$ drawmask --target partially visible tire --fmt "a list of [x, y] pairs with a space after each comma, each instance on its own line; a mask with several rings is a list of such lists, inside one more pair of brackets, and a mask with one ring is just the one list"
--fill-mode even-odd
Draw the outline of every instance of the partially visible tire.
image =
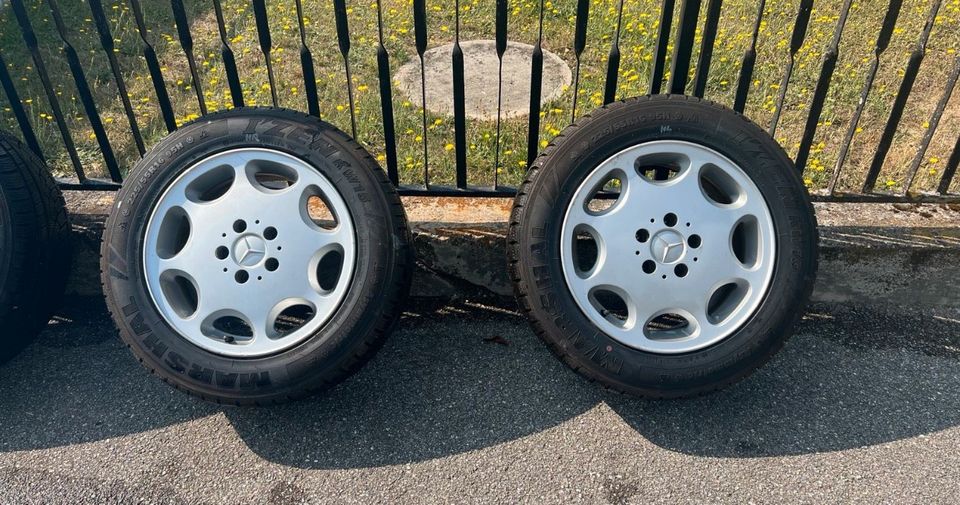
[[817, 265], [817, 233], [814, 213], [800, 176], [782, 149], [770, 136], [742, 116], [713, 103], [686, 96], [660, 94], [613, 103], [582, 118], [562, 132], [533, 165], [515, 200], [508, 240], [509, 270], [520, 306], [551, 350], [574, 370], [608, 388], [643, 397], [664, 398], [685, 397], [713, 391], [742, 379], [772, 357], [784, 344], [811, 293]]
[[60, 302], [70, 268], [71, 253], [69, 225], [63, 197], [43, 162], [24, 145], [9, 134], [0, 133], [0, 363], [7, 361], [24, 348], [43, 327]]
[[123, 339], [143, 365], [175, 387], [209, 401], [240, 405], [262, 405], [300, 398], [340, 382], [373, 356], [397, 320], [409, 286], [413, 263], [410, 237], [400, 199], [374, 159], [347, 135], [319, 119], [289, 110], [256, 108], [213, 114], [184, 126], [162, 141], [139, 163], [119, 193], [104, 234], [101, 265], [106, 300]]

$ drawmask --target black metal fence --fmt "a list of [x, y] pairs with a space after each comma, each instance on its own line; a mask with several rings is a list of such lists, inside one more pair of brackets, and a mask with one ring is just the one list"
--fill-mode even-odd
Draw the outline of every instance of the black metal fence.
[[[511, 171], [532, 162], [545, 140], [564, 124], [558, 120], [546, 134], [540, 119], [546, 115], [540, 96], [545, 47], [560, 48], [575, 70], [567, 122], [594, 105], [625, 97], [624, 81], [636, 81], [643, 71], [648, 93], [685, 93], [715, 99], [766, 124], [774, 137], [784, 125], [784, 112], [791, 109], [800, 141], [789, 146], [798, 169], [813, 175], [807, 179], [818, 200], [943, 201], [960, 199], [953, 181], [960, 159], [960, 107], [952, 94], [960, 75], [960, 40], [960, 6], [952, 0], [869, 2], [860, 22], [850, 23], [854, 0], [836, 0], [836, 12], [816, 12], [813, 0], [790, 1], [791, 19], [776, 34], [767, 28], [777, 15], [769, 0], [659, 0], [659, 12], [637, 13], [632, 1], [567, 0], [560, 8], [549, 0], [488, 0], [492, 13], [476, 1], [457, 0], [439, 5], [423, 0], [400, 1], [374, 0], [369, 6], [334, 0], [306, 13], [302, 0], [295, 0], [292, 13], [261, 0], [249, 1], [261, 66], [251, 71], [266, 73], [267, 104], [285, 105], [274, 67], [283, 49], [273, 41], [277, 26], [271, 15], [283, 17], [283, 30], [297, 34], [302, 93], [291, 85], [302, 108], [317, 116], [335, 115], [322, 95], [320, 85], [345, 88], [348, 102], [335, 108], [350, 117], [348, 131], [358, 136], [358, 107], [352, 66], [375, 67], [380, 107], [375, 122], [379, 131], [365, 142], [377, 152], [392, 182], [405, 194], [507, 196], [513, 193], [510, 180], [504, 182], [505, 132], [499, 106], [489, 156], [492, 168], [469, 166], [468, 151], [477, 147], [467, 133], [479, 125], [467, 119], [462, 35], [493, 37], [501, 63], [508, 44], [511, 24], [525, 19], [535, 34], [530, 60], [529, 111], [525, 121], [525, 155]], [[221, 0], [169, 0], [167, 7], [177, 36], [162, 34], [165, 46], [179, 45], [190, 81], [171, 82], [156, 48], [157, 30], [145, 18], [144, 5], [154, 9], [161, 2], [77, 0], [45, 0], [0, 0], [1, 39], [13, 40], [9, 29], [16, 28], [18, 45], [0, 45], [0, 80], [6, 99], [0, 127], [16, 123], [22, 138], [42, 159], [53, 150], [65, 152], [75, 176], [60, 179], [66, 189], [117, 189], [126, 170], [148, 147], [141, 102], [133, 103], [128, 83], [149, 79], [152, 96], [140, 100], [157, 110], [163, 130], [178, 128], [177, 101], [170, 88], [195, 93], [198, 115], [207, 115], [210, 92], [204, 90], [203, 68], [217, 58], [227, 90], [218, 109], [252, 103], [235, 47], [244, 44], [243, 55], [251, 51], [226, 17], [246, 10], [234, 1], [227, 13]], [[392, 70], [398, 56], [388, 50], [409, 27], [404, 21], [392, 27], [385, 20], [385, 10], [393, 16], [399, 8], [411, 9], [413, 51], [394, 51], [422, 61], [436, 31], [429, 18], [435, 15], [454, 21], [439, 30], [452, 36], [453, 130], [443, 146], [452, 156], [450, 182], [433, 180], [429, 132], [443, 121], [421, 108], [416, 129], [407, 123], [400, 132]], [[334, 35], [326, 44], [339, 53], [342, 75], [318, 74], [310, 27], [331, 14]], [[132, 146], [128, 154], [118, 157], [102, 116], [103, 87], [115, 90]], [[719, 43], [734, 36], [719, 25], [723, 14], [736, 21], [737, 15], [747, 30], [735, 62], [721, 56], [727, 77], [712, 74]], [[359, 38], [351, 29], [354, 7], [375, 9], [375, 40], [359, 37], [362, 47], [375, 46], [375, 61], [362, 61], [352, 52]], [[210, 1], [214, 10], [213, 27], [205, 17], [203, 30], [215, 30], [220, 53], [197, 56], [195, 12]], [[809, 65], [797, 55], [819, 50], [812, 90], [803, 89], [800, 98], [787, 98], [799, 70]], [[573, 40], [545, 40], [545, 16], [563, 15], [568, 6]], [[591, 50], [601, 71], [592, 105], [583, 89], [581, 64]], [[758, 46], [767, 42], [765, 37], [773, 38], [764, 65], [779, 67], [779, 82], [760, 88]], [[866, 57], [840, 67], [844, 36], [853, 32]], [[885, 60], [898, 70], [897, 90], [877, 89], [876, 80]], [[137, 52], [119, 48], [116, 31], [127, 22], [139, 39]], [[865, 142], [856, 143], [865, 112], [886, 116]], [[655, 41], [652, 47], [628, 47], [623, 35], [641, 28]], [[472, 8], [492, 18], [467, 30], [462, 28], [461, 16]], [[882, 180], [893, 147], [909, 162], [893, 168], [897, 179]], [[41, 90], [50, 112], [38, 114], [23, 89]], [[824, 32], [821, 25], [832, 25], [832, 33], [818, 49], [808, 37], [811, 28]], [[401, 160], [398, 151], [413, 139], [423, 159]], [[850, 100], [830, 91], [840, 82], [860, 84]], [[938, 28], [946, 41], [931, 61], [929, 43]], [[841, 112], [842, 126], [823, 119], [825, 105]], [[38, 131], [56, 131], [59, 146], [38, 140]], [[602, 19], [603, 37], [591, 36], [591, 16]], [[79, 150], [75, 136], [87, 132], [94, 147]], [[643, 68], [625, 69], [625, 54], [636, 55]], [[929, 153], [934, 140], [947, 154], [945, 162]], [[89, 176], [89, 160], [96, 158], [103, 177]], [[911, 106], [922, 80], [921, 97], [933, 107]], [[921, 128], [903, 124], [905, 113], [914, 124], [918, 114], [926, 117]], [[864, 159], [856, 170], [846, 168], [855, 151]], [[125, 63], [145, 64], [146, 74], [125, 70]], [[84, 69], [99, 65], [109, 70], [88, 78]], [[830, 150], [830, 166], [811, 156]], [[907, 41], [896, 51], [888, 51], [895, 36]], [[817, 142], [818, 131], [828, 125], [825, 141]], [[71, 20], [82, 19], [93, 27], [73, 25]], [[410, 168], [422, 169], [417, 181]], [[86, 41], [80, 51], [72, 40]], [[64, 111], [65, 100], [77, 111]], [[748, 1], [753, 13], [743, 14]]]

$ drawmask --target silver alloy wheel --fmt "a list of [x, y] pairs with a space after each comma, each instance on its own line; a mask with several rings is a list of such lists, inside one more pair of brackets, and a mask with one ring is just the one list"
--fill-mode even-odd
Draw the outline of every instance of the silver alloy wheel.
[[305, 162], [277, 150], [258, 148], [228, 150], [200, 160], [181, 174], [163, 193], [149, 217], [143, 251], [144, 268], [150, 295], [163, 318], [177, 333], [203, 349], [230, 357], [253, 357], [271, 354], [287, 349], [315, 333], [337, 309], [345, 297], [356, 262], [356, 241], [353, 221], [344, 199], [327, 178]]
[[561, 261], [566, 284], [580, 309], [595, 325], [616, 340], [634, 348], [653, 353], [672, 354], [695, 351], [727, 338], [744, 324], [760, 306], [773, 275], [776, 246], [772, 215], [759, 189], [736, 163], [708, 147], [684, 141], [667, 140], [644, 143], [626, 149], [600, 163], [577, 189], [565, 213], [562, 229]]

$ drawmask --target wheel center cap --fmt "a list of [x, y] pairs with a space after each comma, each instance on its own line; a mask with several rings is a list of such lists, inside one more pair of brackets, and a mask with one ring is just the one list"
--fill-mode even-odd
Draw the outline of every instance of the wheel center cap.
[[264, 258], [266, 254], [266, 245], [264, 239], [256, 235], [249, 234], [241, 237], [236, 241], [233, 247], [233, 259], [238, 265], [246, 267], [253, 267], [260, 263]]
[[678, 232], [671, 230], [663, 230], [656, 234], [651, 241], [651, 254], [656, 261], [663, 264], [670, 264], [679, 261], [683, 256], [686, 248], [684, 238]]

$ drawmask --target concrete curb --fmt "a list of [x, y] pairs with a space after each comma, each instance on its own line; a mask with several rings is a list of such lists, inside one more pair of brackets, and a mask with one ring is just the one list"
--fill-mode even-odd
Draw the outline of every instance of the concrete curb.
[[[817, 204], [821, 238], [820, 267], [813, 299], [828, 302], [856, 302], [860, 304], [893, 304], [918, 308], [934, 306], [960, 307], [960, 210], [955, 206], [937, 205]], [[447, 297], [489, 294], [513, 296], [506, 270], [505, 243], [510, 200], [409, 198], [405, 202], [414, 238], [418, 267], [414, 278], [413, 295], [423, 297]], [[107, 193], [75, 193], [67, 195], [76, 244], [75, 266], [67, 292], [82, 295], [100, 295], [99, 270], [99, 244], [104, 222], [114, 197]]]

